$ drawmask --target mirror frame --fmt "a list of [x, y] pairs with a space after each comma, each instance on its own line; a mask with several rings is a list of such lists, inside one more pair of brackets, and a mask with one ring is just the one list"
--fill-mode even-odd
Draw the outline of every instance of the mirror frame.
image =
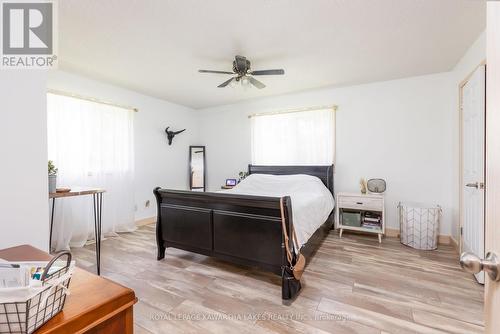
[[[191, 191], [194, 189], [203, 189], [203, 192], [206, 192], [206, 148], [205, 146], [197, 145], [191, 145], [193, 146], [189, 146], [189, 186]], [[192, 149], [194, 148], [203, 149], [203, 187], [201, 188], [193, 188], [192, 171]]]

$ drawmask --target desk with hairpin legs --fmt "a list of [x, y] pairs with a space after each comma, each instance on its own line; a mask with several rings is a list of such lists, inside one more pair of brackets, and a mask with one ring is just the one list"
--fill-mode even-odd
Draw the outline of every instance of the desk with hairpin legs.
[[52, 236], [54, 219], [55, 209], [55, 205], [56, 199], [61, 198], [65, 198], [79, 196], [93, 196], [93, 202], [94, 227], [95, 237], [96, 261], [97, 274], [100, 275], [100, 247], [102, 224], [102, 195], [106, 191], [102, 189], [88, 188], [74, 188], [67, 192], [63, 192], [49, 193], [49, 197], [52, 201], [52, 205], [50, 221], [49, 251], [51, 250], [52, 244]]

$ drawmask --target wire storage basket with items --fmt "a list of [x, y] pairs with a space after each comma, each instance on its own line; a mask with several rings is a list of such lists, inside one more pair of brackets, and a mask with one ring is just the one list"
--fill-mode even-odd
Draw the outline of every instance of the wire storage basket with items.
[[[0, 333], [21, 334], [30, 334], [39, 328], [63, 309], [68, 291], [69, 285], [74, 269], [74, 263], [69, 252], [65, 251], [58, 254], [49, 262], [0, 262]], [[61, 259], [65, 257], [65, 262]]]
[[416, 249], [425, 250], [433, 250], [437, 249], [438, 245], [439, 226], [443, 209], [438, 205], [433, 206], [417, 203], [402, 203], [400, 202], [398, 206], [400, 226], [400, 233], [401, 243]]

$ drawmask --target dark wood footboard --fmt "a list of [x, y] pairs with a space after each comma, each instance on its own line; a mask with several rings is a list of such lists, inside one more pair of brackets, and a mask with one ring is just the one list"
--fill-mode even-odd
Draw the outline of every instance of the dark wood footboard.
[[[215, 193], [203, 193], [184, 191], [168, 190], [157, 188], [154, 191], [158, 205], [158, 218], [156, 226], [156, 235], [158, 251], [157, 260], [164, 259], [166, 247], [172, 247], [219, 258], [238, 264], [255, 266], [279, 275], [286, 260], [279, 202], [281, 198]], [[333, 213], [301, 249], [302, 254], [308, 259], [312, 256], [332, 227], [333, 223]], [[288, 235], [293, 224], [292, 215], [292, 204], [289, 196], [284, 198], [286, 226]]]
[[[230, 261], [238, 264], [254, 266], [279, 274], [285, 259], [280, 207], [280, 198], [255, 196], [168, 190], [158, 188], [154, 190], [158, 205], [158, 218], [156, 232], [158, 251], [158, 259], [164, 258], [166, 247], [173, 247]], [[284, 200], [287, 229], [293, 224], [291, 217], [291, 199], [285, 196]]]

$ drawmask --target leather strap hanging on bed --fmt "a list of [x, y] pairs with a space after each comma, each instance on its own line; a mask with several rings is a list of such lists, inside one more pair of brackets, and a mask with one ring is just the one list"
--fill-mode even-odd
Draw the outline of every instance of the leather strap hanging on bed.
[[295, 250], [293, 254], [291, 249], [290, 251], [289, 241], [289, 237], [287, 232], [285, 219], [283, 198], [280, 198], [280, 202], [281, 218], [283, 234], [284, 236], [286, 253], [289, 265], [293, 272], [293, 276], [294, 276], [296, 280], [300, 280], [305, 268], [306, 261], [304, 256], [300, 252], [300, 248], [296, 234], [293, 224], [291, 226], [292, 240], [298, 253], [295, 257]]

